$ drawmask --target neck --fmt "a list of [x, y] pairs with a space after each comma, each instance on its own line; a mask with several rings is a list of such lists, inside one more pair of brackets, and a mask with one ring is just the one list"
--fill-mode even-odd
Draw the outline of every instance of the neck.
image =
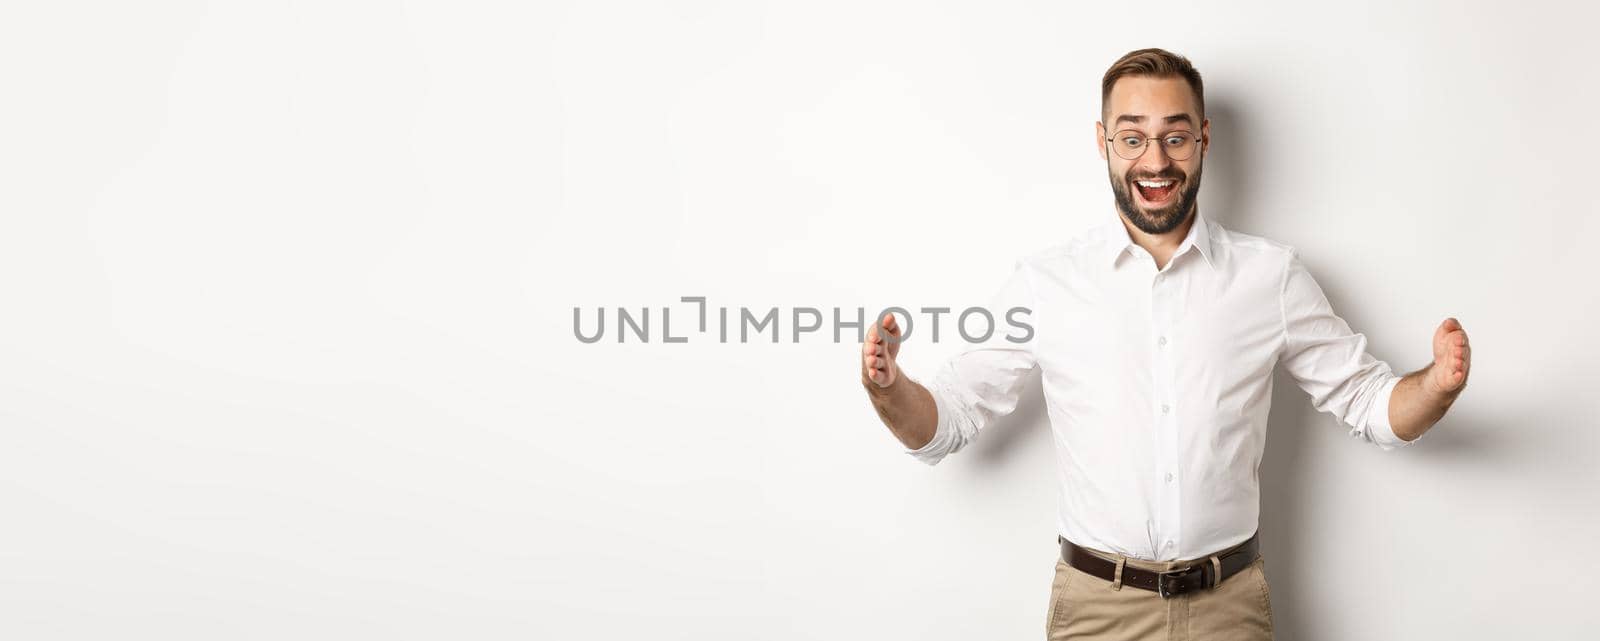
[[1129, 221], [1126, 215], [1119, 211], [1118, 216], [1133, 242], [1150, 253], [1155, 260], [1159, 269], [1164, 268], [1188, 234], [1197, 217], [1198, 203], [1196, 203], [1180, 225], [1172, 230], [1163, 234], [1149, 234], [1140, 229]]

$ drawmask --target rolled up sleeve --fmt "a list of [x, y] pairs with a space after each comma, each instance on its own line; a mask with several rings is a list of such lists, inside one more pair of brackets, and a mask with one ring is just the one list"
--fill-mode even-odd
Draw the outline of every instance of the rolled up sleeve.
[[1369, 440], [1385, 451], [1413, 444], [1422, 437], [1408, 441], [1401, 438], [1394, 431], [1388, 416], [1388, 411], [1394, 389], [1403, 376], [1393, 375], [1383, 387], [1371, 408], [1367, 420], [1367, 428], [1363, 433], [1368, 436]]
[[1394, 433], [1388, 417], [1388, 407], [1395, 386], [1400, 379], [1389, 364], [1367, 353], [1367, 338], [1354, 330], [1333, 311], [1323, 291], [1291, 248], [1284, 274], [1280, 300], [1283, 319], [1284, 345], [1280, 360], [1286, 371], [1311, 398], [1317, 411], [1330, 414], [1350, 428], [1349, 433], [1386, 451], [1414, 443], [1400, 438]]
[[[965, 344], [959, 352], [947, 360], [925, 386], [933, 397], [937, 412], [937, 425], [934, 437], [921, 448], [904, 450], [908, 454], [929, 465], [935, 465], [945, 457], [965, 447], [984, 429], [1016, 409], [1024, 382], [1038, 364], [1032, 349], [1033, 341], [1015, 342], [1018, 331], [1006, 323], [1007, 312], [1018, 307], [1034, 310], [1026, 263], [1020, 260], [1011, 277], [986, 308], [994, 321], [994, 333], [982, 342]], [[962, 340], [960, 331], [946, 333]]]
[[922, 447], [917, 449], [905, 448], [908, 454], [928, 465], [935, 465], [947, 455], [960, 449], [975, 435], [975, 430], [967, 431], [954, 425], [952, 419], [953, 408], [945, 398], [947, 393], [935, 388], [932, 383], [926, 386], [935, 401], [937, 416], [937, 425], [934, 437]]

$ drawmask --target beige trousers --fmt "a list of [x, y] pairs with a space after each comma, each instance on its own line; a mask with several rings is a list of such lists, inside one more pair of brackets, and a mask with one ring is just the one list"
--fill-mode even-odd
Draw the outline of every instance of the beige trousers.
[[[1273, 638], [1268, 584], [1264, 573], [1264, 557], [1210, 589], [1190, 592], [1164, 599], [1155, 592], [1126, 586], [1085, 573], [1063, 562], [1058, 554], [1047, 619], [1047, 640], [1117, 641], [1132, 640], [1200, 641], [1269, 641]], [[1153, 562], [1091, 549], [1091, 553], [1114, 562], [1153, 571], [1179, 570], [1206, 559]]]

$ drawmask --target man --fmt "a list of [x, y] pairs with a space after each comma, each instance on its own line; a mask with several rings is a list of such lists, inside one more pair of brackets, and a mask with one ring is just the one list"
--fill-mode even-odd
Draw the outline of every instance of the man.
[[947, 363], [925, 388], [897, 368], [901, 330], [892, 313], [873, 324], [862, 347], [861, 376], [876, 411], [910, 454], [931, 465], [965, 445], [986, 427], [1015, 409], [1022, 380], [1038, 367], [1058, 458], [1060, 555], [1047, 616], [1048, 639], [1271, 639], [1269, 592], [1257, 543], [1259, 492], [1257, 471], [1264, 447], [1274, 366], [1280, 363], [1320, 410], [1351, 426], [1351, 433], [1386, 450], [1412, 443], [1442, 417], [1464, 387], [1470, 366], [1470, 347], [1460, 322], [1446, 318], [1432, 336], [1433, 363], [1402, 377], [1366, 352], [1366, 339], [1337, 316], [1292, 247], [1228, 229], [1201, 215], [1196, 199], [1210, 136], [1201, 77], [1187, 59], [1160, 49], [1142, 49], [1123, 56], [1104, 74], [1096, 145], [1107, 164], [1118, 217], [1060, 246], [1021, 261], [998, 298], [999, 308], [1028, 307], [1036, 335], [1024, 344], [998, 339], [970, 346]]

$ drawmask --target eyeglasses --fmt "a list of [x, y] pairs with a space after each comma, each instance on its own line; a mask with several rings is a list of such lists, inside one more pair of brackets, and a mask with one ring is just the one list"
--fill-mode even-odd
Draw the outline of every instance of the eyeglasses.
[[1170, 132], [1160, 137], [1147, 137], [1141, 132], [1132, 129], [1118, 131], [1114, 136], [1107, 138], [1116, 154], [1124, 159], [1135, 160], [1142, 156], [1148, 148], [1146, 142], [1152, 140], [1159, 141], [1167, 156], [1172, 160], [1179, 161], [1188, 159], [1199, 145], [1198, 140], [1193, 133], [1185, 131]]

